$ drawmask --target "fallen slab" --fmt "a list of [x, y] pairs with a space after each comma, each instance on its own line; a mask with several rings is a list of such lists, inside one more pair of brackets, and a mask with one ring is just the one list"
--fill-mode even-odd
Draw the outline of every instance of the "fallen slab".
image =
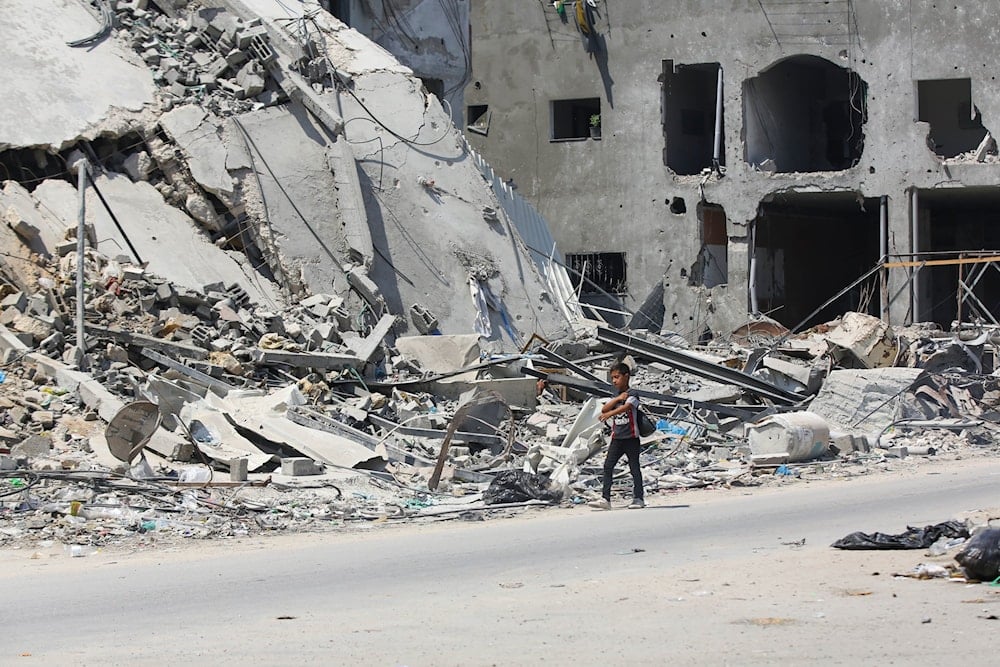
[[829, 374], [821, 390], [809, 405], [809, 411], [819, 415], [825, 419], [832, 428], [847, 432], [856, 431], [877, 434], [892, 423], [897, 416], [898, 397], [921, 378], [924, 374], [923, 369], [899, 368], [857, 370], [835, 370]]

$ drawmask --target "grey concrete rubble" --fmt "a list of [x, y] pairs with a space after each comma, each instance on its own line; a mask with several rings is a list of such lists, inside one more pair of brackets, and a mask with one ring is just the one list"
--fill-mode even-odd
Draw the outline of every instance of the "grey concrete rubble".
[[[688, 489], [789, 484], [798, 479], [841, 478], [924, 465], [935, 460], [997, 454], [1000, 378], [994, 368], [999, 327], [959, 322], [952, 334], [926, 324], [894, 328], [867, 314], [852, 312], [797, 335], [769, 320], [697, 345], [674, 331], [631, 329], [627, 334], [581, 316], [529, 249], [444, 109], [407, 67], [332, 17], [268, 0], [116, 4], [116, 28], [94, 49], [108, 62], [48, 39], [57, 56], [83, 68], [126, 66], [144, 74], [134, 91], [129, 76], [94, 99], [86, 117], [42, 118], [29, 130], [0, 121], [0, 161], [6, 169], [0, 201], [0, 547], [15, 548], [47, 543], [147, 546], [182, 538], [227, 538], [281, 531], [334, 530], [350, 522], [436, 521], [508, 514], [526, 507], [579, 507], [598, 494], [607, 435], [598, 417], [611, 365], [621, 360], [633, 367], [632, 383], [658, 430], [643, 440], [642, 467], [649, 501]], [[25, 38], [0, 24], [0, 51]], [[129, 424], [139, 406], [155, 414], [156, 422]], [[11, 16], [23, 18], [28, 0], [15, 0]], [[55, 26], [73, 34], [57, 6]]]

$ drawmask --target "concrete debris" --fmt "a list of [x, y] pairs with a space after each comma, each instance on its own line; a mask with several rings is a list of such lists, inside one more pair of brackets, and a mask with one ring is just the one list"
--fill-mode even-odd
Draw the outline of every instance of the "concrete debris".
[[[569, 322], [521, 239], [444, 110], [407, 68], [332, 17], [268, 0], [211, 3], [117, 3], [113, 33], [90, 49], [72, 49], [40, 28], [29, 30], [73, 76], [54, 75], [44, 101], [24, 93], [30, 111], [0, 115], [0, 158], [35, 164], [41, 176], [4, 181], [0, 200], [0, 547], [26, 546], [52, 540], [74, 545], [147, 544], [179, 538], [221, 538], [274, 531], [331, 530], [349, 521], [437, 521], [485, 511], [496, 517], [526, 506], [583, 505], [601, 492], [600, 452], [608, 444], [599, 406], [615, 392], [607, 380], [610, 365], [622, 359], [633, 368], [632, 385], [658, 430], [642, 441], [641, 467], [648, 500], [690, 488], [774, 485], [921, 465], [931, 460], [995, 453], [1000, 381], [993, 369], [997, 328], [958, 323], [954, 335], [927, 326], [895, 327], [856, 312], [797, 336], [785, 332], [766, 349], [736, 335], [696, 347], [674, 332], [620, 331], [584, 318]], [[120, 429], [107, 425], [136, 401], [159, 414], [156, 430], [123, 459]], [[46, 15], [74, 35], [90, 30], [77, 5], [44, 0]], [[0, 47], [15, 73], [40, 65], [10, 46], [27, 38], [0, 25]], [[38, 3], [16, 0], [4, 16], [27, 30]], [[56, 107], [34, 123], [10, 122], [50, 103]], [[26, 83], [16, 76], [7, 99], [18, 99]], [[87, 99], [71, 112], [57, 109], [64, 99]]]

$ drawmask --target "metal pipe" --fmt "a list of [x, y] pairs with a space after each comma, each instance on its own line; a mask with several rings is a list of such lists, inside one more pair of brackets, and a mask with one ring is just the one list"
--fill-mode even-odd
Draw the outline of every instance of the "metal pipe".
[[82, 159], [76, 163], [78, 171], [78, 192], [79, 200], [77, 238], [76, 303], [76, 328], [79, 368], [83, 370], [86, 351], [84, 324], [84, 295], [85, 237], [86, 233], [85, 226], [85, 193], [87, 178], [87, 161]]
[[756, 232], [756, 221], [752, 221], [750, 225], [749, 243], [750, 247], [750, 261], [748, 283], [748, 287], [750, 302], [750, 308], [751, 314], [755, 316], [759, 314], [759, 307], [757, 295], [757, 285]]
[[[880, 264], [884, 265], [888, 258], [888, 196], [884, 195], [880, 199]], [[882, 321], [888, 324], [890, 319], [888, 296], [888, 270], [883, 266], [880, 272], [880, 307]]]
[[714, 169], [719, 173], [720, 169], [722, 134], [723, 108], [723, 69], [720, 63], [717, 76], [717, 91], [715, 121], [715, 126], [713, 160], [712, 164]]
[[[911, 191], [911, 228], [910, 249], [911, 255], [915, 260], [919, 252], [919, 190], [915, 187]], [[921, 316], [921, 306], [919, 278], [917, 277], [920, 267], [916, 267], [911, 274], [911, 314], [910, 323], [914, 323], [918, 321]]]

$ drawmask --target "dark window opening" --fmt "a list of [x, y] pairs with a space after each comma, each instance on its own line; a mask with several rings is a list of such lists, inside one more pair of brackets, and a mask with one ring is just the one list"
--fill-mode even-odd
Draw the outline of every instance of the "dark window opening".
[[[699, 174], [703, 169], [712, 168], [715, 149], [715, 126], [720, 65], [716, 63], [681, 65], [674, 65], [672, 60], [664, 60], [661, 79], [663, 92], [663, 129], [665, 138], [664, 163], [675, 173], [681, 175]], [[719, 165], [725, 166], [724, 125], [721, 126]]]
[[728, 283], [728, 245], [727, 218], [724, 208], [715, 204], [700, 202], [697, 207], [701, 240], [701, 249], [697, 260], [690, 273], [690, 283], [693, 287], [698, 285], [709, 288]]
[[580, 99], [558, 100], [551, 101], [551, 140], [555, 141], [560, 140], [589, 138], [591, 134], [592, 118], [597, 117], [596, 126], [600, 126], [601, 107], [599, 98], [584, 98]]
[[570, 270], [570, 275], [574, 289], [579, 290], [581, 294], [599, 294], [603, 291], [615, 295], [621, 295], [627, 292], [626, 273], [626, 257], [625, 253], [614, 252], [606, 253], [579, 253], [566, 255], [566, 263]]
[[845, 170], [860, 162], [864, 146], [863, 126], [867, 119], [867, 84], [854, 72], [818, 57], [800, 55], [783, 60], [743, 83], [745, 160], [763, 170], [785, 173]]
[[440, 100], [444, 100], [444, 84], [443, 79], [419, 77], [426, 91], [436, 96]]
[[[918, 197], [917, 252], [934, 253], [923, 256], [929, 259], [957, 260], [962, 256], [970, 258], [1000, 254], [1000, 228], [996, 224], [996, 211], [1000, 209], [1000, 187], [967, 187], [953, 190], [919, 190]], [[979, 320], [989, 324], [1000, 320], [1000, 263], [925, 266], [918, 272], [915, 287], [919, 293], [914, 321], [934, 321], [948, 331], [956, 320], [971, 322]], [[961, 287], [960, 280], [966, 284], [968, 291]]]
[[975, 150], [982, 142], [988, 131], [983, 125], [980, 111], [972, 103], [971, 79], [958, 79], [926, 80], [917, 81], [917, 120], [926, 122], [931, 126], [927, 139], [928, 147], [937, 155], [944, 158], [952, 158], [969, 151]]
[[466, 110], [466, 124], [467, 130], [483, 135], [487, 135], [489, 130], [489, 105], [469, 105]]
[[[879, 261], [880, 198], [859, 199], [855, 192], [837, 193], [793, 193], [771, 196], [759, 206], [754, 228], [754, 244], [756, 291], [759, 311], [770, 316], [789, 328], [796, 326], [821, 304], [870, 270]], [[848, 292], [807, 321], [805, 327], [829, 321], [849, 311], [862, 312], [878, 316], [880, 303], [877, 276], [873, 277]]]

